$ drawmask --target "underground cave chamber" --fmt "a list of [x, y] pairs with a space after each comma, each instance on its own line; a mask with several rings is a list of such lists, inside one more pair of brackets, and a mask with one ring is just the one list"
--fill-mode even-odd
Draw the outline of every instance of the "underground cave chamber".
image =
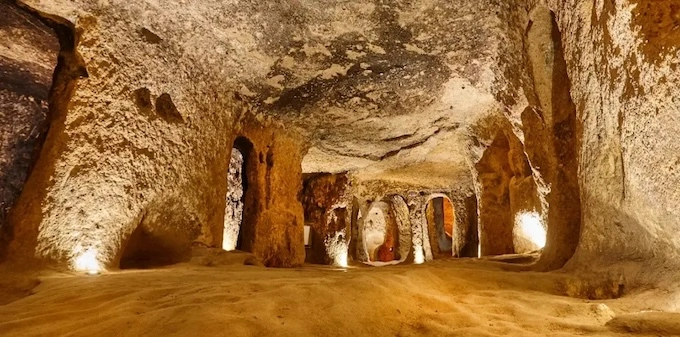
[[[402, 186], [393, 189], [389, 180], [382, 180], [382, 187], [353, 187], [355, 173], [327, 174], [320, 170], [307, 172], [298, 166], [306, 160], [300, 137], [274, 123], [254, 117], [251, 105], [237, 102], [244, 97], [237, 94], [230, 106], [238, 118], [233, 135], [225, 134], [221, 147], [235, 136], [225, 160], [197, 151], [183, 161], [210, 163], [187, 171], [159, 170], [165, 182], [177, 182], [163, 187], [166, 201], [145, 181], [136, 185], [115, 187], [126, 191], [139, 190], [135, 202], [111, 199], [110, 208], [120, 210], [121, 219], [98, 218], [85, 203], [67, 208], [71, 217], [89, 227], [76, 231], [102, 232], [71, 243], [49, 243], [48, 235], [23, 230], [16, 232], [28, 240], [45, 240], [46, 254], [64, 257], [72, 264], [84, 252], [96, 252], [98, 264], [123, 268], [161, 266], [190, 260], [192, 247], [199, 245], [252, 253], [274, 265], [309, 263], [345, 265], [349, 262], [380, 263], [413, 262], [420, 263], [437, 258], [489, 256], [540, 251], [545, 246], [549, 219], [543, 186], [560, 177], [549, 172], [539, 179], [527, 156], [539, 161], [551, 159], [560, 144], [547, 148], [533, 146], [541, 135], [529, 129], [523, 142], [518, 139], [516, 131], [500, 123], [489, 130], [493, 140], [482, 149], [482, 156], [455, 190]], [[52, 90], [60, 97], [51, 99], [49, 109], [56, 111], [69, 110], [64, 103], [75, 98], [74, 83], [85, 84], [85, 67], [77, 48], [78, 39], [69, 23], [51, 22], [62, 48], [70, 53], [53, 66], [55, 79], [68, 79], [54, 84], [65, 90]], [[188, 120], [173, 94], [142, 87], [132, 92], [133, 109], [172, 134], [187, 127]], [[551, 12], [533, 12], [527, 38], [529, 49], [555, 40], [540, 27], [555, 27]], [[27, 184], [34, 187], [15, 205], [16, 213], [36, 212], [43, 193], [37, 187], [48, 188], [50, 177], [36, 173]], [[55, 164], [55, 146], [64, 146], [62, 126], [51, 128], [45, 142], [45, 155], [37, 159], [34, 171]], [[41, 227], [33, 220], [17, 218], [16, 225], [4, 226], [2, 249], [8, 251], [15, 227], [54, 228], [55, 233], [61, 230], [53, 226]], [[80, 165], [70, 172], [69, 184], [100, 179], [94, 171], [83, 170]], [[118, 182], [140, 180], [143, 174], [132, 169], [115, 173]], [[152, 159], [167, 150], [161, 146], [139, 152]], [[18, 163], [6, 170], [29, 176], [26, 163]], [[555, 75], [564, 77], [561, 57], [556, 57]], [[220, 212], [216, 203], [218, 193], [225, 195]], [[90, 185], [83, 183], [81, 194], [98, 194], [88, 191]], [[564, 91], [555, 91], [556, 104], [562, 98]], [[305, 225], [309, 231], [308, 245], [304, 245]], [[153, 38], [153, 32], [144, 29], [144, 38]], [[532, 67], [534, 72], [543, 71], [548, 65]], [[554, 109], [553, 113], [567, 115], [573, 112]], [[188, 184], [202, 185], [196, 194]], [[417, 199], [404, 198], [411, 193], [419, 194]], [[531, 116], [527, 113], [526, 124], [532, 123]], [[198, 149], [199, 137], [191, 145]], [[42, 144], [34, 145], [34, 154]], [[226, 174], [224, 181], [214, 181]], [[223, 167], [213, 169], [212, 163]], [[554, 50], [562, 51], [557, 43]]]
[[[2, 106], [22, 107], [10, 116], [4, 113], [0, 252], [4, 260], [35, 256], [73, 268], [77, 259], [86, 252], [111, 269], [136, 265], [165, 265], [188, 260], [194, 245], [250, 252], [276, 266], [354, 262], [420, 262], [439, 258], [541, 253], [540, 270], [558, 270], [570, 260], [579, 245], [584, 218], [605, 222], [604, 212], [582, 213], [583, 196], [610, 206], [636, 196], [624, 168], [635, 165], [620, 138], [631, 120], [622, 115], [610, 120], [586, 114], [591, 102], [573, 93], [575, 83], [569, 67], [573, 61], [557, 13], [546, 6], [534, 6], [522, 16], [512, 54], [521, 58], [504, 60], [504, 69], [522, 69], [522, 73], [502, 73], [527, 86], [512, 92], [491, 94], [496, 86], [480, 89], [445, 71], [431, 76], [419, 75], [451, 61], [425, 57], [410, 46], [402, 52], [372, 43], [343, 56], [365, 53], [368, 60], [346, 70], [318, 69], [316, 82], [277, 93], [270, 101], [248, 88], [194, 101], [180, 87], [211, 94], [215, 85], [201, 86], [198, 73], [172, 85], [161, 86], [130, 63], [123, 66], [143, 82], [130, 82], [112, 92], [103, 82], [118, 58], [92, 51], [97, 36], [77, 30], [84, 24], [3, 3], [7, 18], [34, 38], [16, 42], [45, 54], [27, 61], [32, 67], [8, 66]], [[418, 135], [404, 126], [415, 121], [381, 99], [388, 96], [392, 102], [415, 91], [434, 96], [439, 90], [452, 90], [454, 81], [460, 84], [445, 97], [481, 98], [461, 107], [479, 105], [469, 122], [448, 124], [448, 117], [459, 117], [456, 104], [437, 105], [435, 111], [451, 110], [451, 116], [423, 117], [418, 130], [444, 130]], [[307, 92], [317, 87], [335, 93], [333, 78], [346, 79], [353, 89], [354, 74], [362, 74], [367, 82], [400, 78], [395, 87], [380, 95], [328, 96]], [[590, 162], [608, 163], [619, 199], [586, 188], [585, 174], [598, 181], [600, 167], [585, 171]], [[352, 114], [343, 123], [324, 125], [312, 111], [337, 116], [351, 104], [371, 118], [355, 120]], [[164, 48], [162, 36], [145, 27], [138, 38], [150, 48]], [[275, 74], [264, 84], [303, 83], [303, 74]], [[605, 140], [590, 141], [587, 125], [614, 127], [601, 135]], [[435, 187], [433, 182], [449, 168], [457, 173]], [[503, 106], [522, 105], [498, 114], [497, 97], [503, 97]], [[390, 63], [425, 67], [416, 71], [408, 67], [377, 67]], [[310, 227], [310, 245], [304, 246], [304, 225]], [[429, 82], [433, 87], [412, 88], [395, 90], [406, 84], [424, 86]], [[95, 92], [112, 98], [101, 102], [92, 99]], [[360, 133], [366, 122], [376, 134]], [[23, 87], [16, 81], [29, 75], [31, 80]], [[442, 97], [428, 97], [421, 102], [441, 102]], [[623, 215], [616, 223], [636, 223]], [[360, 110], [375, 103], [380, 110]], [[431, 184], [416, 175], [433, 176]], [[280, 64], [307, 61], [283, 59]], [[427, 199], [439, 192], [447, 197]], [[313, 165], [303, 169], [307, 156]], [[637, 92], [626, 86], [627, 96]], [[449, 156], [459, 152], [464, 160]], [[374, 174], [362, 180], [364, 171]], [[395, 203], [393, 193], [403, 199]], [[411, 199], [410, 193], [424, 194]]]
[[[675, 1], [443, 1], [413, 2], [353, 0], [338, 2], [301, 1], [201, 2], [121, 2], [0, 0], [0, 268], [10, 276], [0, 283], [0, 292], [12, 292], [20, 306], [42, 297], [55, 279], [49, 278], [35, 291], [14, 274], [30, 269], [40, 273], [60, 272], [67, 282], [91, 282], [81, 293], [97, 295], [99, 283], [136, 275], [233, 273], [215, 278], [259, 276], [257, 267], [289, 268], [266, 272], [315, 275], [317, 281], [289, 287], [319, 291], [312, 299], [364, 300], [341, 288], [357, 279], [396, 272], [421, 281], [419, 273], [432, 273], [444, 280], [461, 269], [492, 263], [509, 282], [485, 279], [488, 269], [469, 278], [517, 291], [534, 290], [592, 301], [645, 294], [639, 303], [660, 303], [650, 315], [680, 311], [676, 270], [680, 255], [679, 120], [680, 8]], [[540, 315], [581, 313], [584, 317], [565, 323], [570, 317], [539, 317], [552, 329], [576, 335], [607, 330], [618, 315], [590, 302], [572, 302], [569, 309], [543, 310]], [[20, 324], [34, 310], [15, 310], [0, 295], [0, 331]], [[452, 321], [418, 319], [374, 320], [434, 332]], [[467, 290], [431, 281], [435, 297]], [[551, 299], [541, 298], [506, 310], [540, 307]], [[338, 278], [336, 295], [319, 289]], [[518, 282], [522, 276], [507, 271], [532, 271], [530, 282]], [[393, 284], [397, 297], [412, 291]], [[377, 302], [392, 310], [384, 293]], [[2, 318], [17, 317], [17, 321], [3, 326]], [[646, 317], [622, 333], [639, 329]], [[586, 319], [596, 327], [578, 330]], [[208, 282], [197, 275], [188, 284]], [[252, 283], [242, 282], [245, 290], [257, 289]], [[464, 293], [475, 300], [478, 290]], [[674, 335], [658, 329], [654, 335]]]

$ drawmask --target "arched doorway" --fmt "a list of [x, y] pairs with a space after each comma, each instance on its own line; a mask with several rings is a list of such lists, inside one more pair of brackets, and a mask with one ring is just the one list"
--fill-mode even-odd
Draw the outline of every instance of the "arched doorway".
[[425, 211], [425, 216], [428, 227], [429, 238], [432, 251], [435, 256], [452, 256], [453, 252], [453, 242], [455, 230], [455, 214], [453, 204], [449, 198], [442, 195], [432, 197], [428, 202]]
[[246, 137], [237, 137], [231, 151], [227, 178], [228, 182], [227, 192], [225, 200], [225, 213], [222, 246], [224, 250], [232, 250], [237, 249], [245, 251], [250, 251], [254, 237], [253, 229], [243, 220], [247, 219], [246, 214], [253, 211], [254, 203], [247, 202], [252, 193], [249, 188], [249, 177], [256, 178], [256, 168], [252, 161], [253, 145]]
[[396, 221], [391, 211], [391, 206], [388, 202], [380, 201], [373, 204], [364, 221], [364, 226], [363, 231], [365, 248], [368, 256], [368, 262], [391, 262], [400, 259], [399, 250], [399, 233]]
[[359, 244], [364, 248], [366, 258], [364, 262], [373, 265], [384, 263], [393, 264], [403, 262], [409, 259], [412, 261], [412, 248], [411, 225], [408, 206], [402, 197], [398, 195], [392, 195], [372, 204], [363, 221], [363, 225], [360, 233], [358, 235], [362, 237]]

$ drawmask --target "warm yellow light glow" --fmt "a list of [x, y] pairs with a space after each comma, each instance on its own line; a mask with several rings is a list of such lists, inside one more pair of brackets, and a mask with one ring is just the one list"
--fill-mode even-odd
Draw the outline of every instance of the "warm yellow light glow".
[[76, 271], [82, 272], [86, 272], [91, 275], [99, 274], [103, 270], [98, 259], [98, 252], [96, 248], [91, 247], [86, 250], [77, 256], [74, 261], [73, 266]]
[[417, 264], [421, 264], [425, 262], [425, 258], [422, 246], [415, 246], [414, 249], [414, 263]]
[[348, 256], [347, 251], [341, 251], [343, 252], [339, 252], [335, 257], [334, 262], [336, 266], [342, 267], [344, 268], [348, 266]]
[[521, 212], [516, 215], [515, 223], [520, 228], [520, 235], [533, 243], [539, 250], [545, 247], [547, 235], [540, 216], [537, 212]]
[[348, 250], [349, 248], [348, 243], [345, 239], [346, 237], [344, 229], [337, 232], [332, 236], [328, 236], [325, 241], [325, 244], [328, 256], [333, 260], [333, 265], [344, 268], [348, 266]]
[[238, 238], [238, 232], [234, 233], [234, 231], [229, 229], [225, 227], [225, 228], [223, 232], [223, 241], [222, 246], [224, 250], [228, 251], [232, 251], [236, 249], [237, 242]]

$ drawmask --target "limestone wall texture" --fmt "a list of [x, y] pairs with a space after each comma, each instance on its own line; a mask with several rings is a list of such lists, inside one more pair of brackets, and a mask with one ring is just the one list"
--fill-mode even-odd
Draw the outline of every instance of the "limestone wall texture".
[[[303, 185], [302, 200], [305, 216], [305, 224], [311, 226], [312, 230], [311, 236], [311, 248], [307, 251], [306, 261], [312, 263], [331, 264], [330, 255], [325, 243], [327, 239], [335, 237], [337, 232], [344, 231], [343, 239], [348, 242], [350, 238], [350, 227], [352, 206], [349, 180], [346, 174], [317, 174], [306, 177]], [[338, 209], [345, 209], [339, 213]]]
[[513, 219], [511, 212], [509, 183], [513, 173], [510, 168], [508, 152], [510, 148], [507, 138], [503, 132], [499, 131], [490, 147], [485, 151], [484, 155], [476, 165], [476, 169], [479, 173], [479, 178], [481, 185], [481, 191], [479, 201], [479, 214], [480, 242], [481, 256], [491, 255], [512, 254], [514, 250], [512, 237]]
[[[183, 244], [221, 245], [230, 143], [246, 127], [263, 140], [259, 143], [266, 167], [271, 146], [291, 155], [274, 161], [274, 169], [261, 171], [266, 181], [277, 181], [261, 193], [282, 193], [262, 202], [263, 214], [253, 221], [301, 224], [301, 208], [296, 198], [300, 183], [296, 168], [283, 164], [280, 172], [276, 163], [300, 164], [302, 152], [312, 166], [321, 162], [322, 170], [333, 170], [325, 159], [329, 156], [357, 167], [366, 163], [383, 162], [403, 179], [423, 179], [412, 172], [398, 169], [419, 161], [423, 168], [437, 170], [430, 180], [442, 188], [463, 175], [464, 152], [450, 150], [466, 132], [465, 125], [491, 110], [501, 110], [490, 91], [496, 91], [495, 70], [502, 22], [496, 17], [499, 7], [494, 1], [468, 2], [457, 5], [442, 1], [419, 5], [389, 1], [290, 1], [126, 2], [27, 0], [18, 3], [36, 10], [36, 15], [59, 21], [64, 66], [57, 74], [55, 114], [40, 157], [11, 218], [13, 243], [9, 248], [13, 260], [36, 257], [70, 263], [86, 252], [94, 252], [102, 265], [115, 266], [133, 232], [142, 225], [145, 234], [154, 237], [181, 237]], [[270, 259], [284, 248], [290, 248], [282, 264], [301, 261], [293, 242], [276, 242], [271, 249], [261, 248], [261, 258]], [[297, 233], [282, 225], [286, 234], [273, 240], [296, 240]], [[430, 161], [451, 162], [450, 169], [438, 170]], [[264, 236], [265, 229], [252, 230]]]
[[[207, 40], [183, 24], [198, 25], [202, 23], [181, 15], [192, 11], [169, 3], [156, 7], [148, 3], [111, 3], [34, 1], [27, 5], [67, 22], [76, 43], [73, 54], [64, 58], [64, 71], [85, 68], [88, 77], [64, 82], [65, 87], [75, 89], [64, 94], [62, 106], [55, 106], [55, 115], [40, 158], [19, 202], [12, 212], [13, 242], [9, 247], [13, 260], [36, 257], [72, 263], [82, 252], [95, 251], [101, 264], [115, 267], [128, 237], [142, 223], [149, 232], [163, 232], [167, 229], [187, 242], [215, 246], [221, 244], [228, 161], [233, 139], [242, 127], [237, 120], [252, 111], [230, 88], [219, 68], [240, 69], [227, 53], [211, 52], [214, 40]], [[284, 233], [296, 232], [286, 226], [299, 227], [299, 238], [302, 243], [302, 211], [296, 197], [300, 184], [300, 149], [295, 141], [286, 140], [285, 131], [274, 135], [265, 128], [272, 123], [259, 118], [252, 132], [264, 162], [274, 160], [273, 169], [261, 171], [261, 179], [270, 181], [266, 188], [271, 192], [259, 221], [267, 221], [269, 226], [260, 226], [261, 236], [266, 236], [264, 227], [279, 228], [278, 223], [285, 222]], [[268, 260], [283, 247], [288, 248], [297, 244], [283, 241], [269, 246], [256, 248], [262, 259]], [[271, 260], [272, 265], [301, 263], [303, 256], [301, 244], [279, 260]], [[199, 10], [206, 21], [214, 8], [206, 6]], [[295, 167], [285, 166], [289, 158]]]
[[[245, 117], [237, 121], [236, 135], [249, 139], [253, 146], [250, 153], [246, 154], [245, 167], [247, 182], [243, 211], [244, 217], [241, 227], [242, 237], [241, 249], [252, 253], [261, 260], [266, 266], [281, 267], [297, 266], [302, 264], [305, 258], [304, 245], [304, 212], [299, 196], [302, 191], [302, 174], [300, 165], [302, 158], [300, 139], [291, 138], [280, 125], [257, 121], [246, 115], [241, 115]], [[223, 224], [218, 222], [213, 229], [221, 232]], [[225, 183], [226, 165], [222, 170]], [[219, 214], [220, 221], [224, 214]]]
[[658, 259], [673, 263], [680, 247], [680, 188], [680, 172], [677, 167], [680, 150], [680, 102], [677, 94], [680, 88], [680, 73], [677, 68], [680, 60], [680, 7], [676, 1], [570, 1], [549, 1], [550, 8], [554, 10], [561, 32], [571, 85], [571, 93], [582, 127], [579, 175], [583, 212], [583, 225], [579, 247], [569, 266], [576, 267], [594, 263], [607, 264], [618, 261]]
[[[12, 5], [7, 1], [1, 1], [0, 6], [0, 55], [0, 233], [9, 231], [6, 218], [9, 211], [15, 203], [21, 192], [39, 151], [49, 124], [49, 97], [53, 74], [57, 63], [60, 47], [56, 34], [51, 28], [27, 11]], [[0, 235], [0, 258], [6, 244], [3, 240], [10, 239], [5, 235]]]
[[395, 219], [397, 226], [398, 241], [397, 244], [398, 247], [396, 255], [400, 261], [405, 261], [410, 262], [413, 260], [412, 251], [412, 226], [408, 206], [404, 198], [398, 195], [395, 195], [390, 197], [391, 206], [391, 210]]

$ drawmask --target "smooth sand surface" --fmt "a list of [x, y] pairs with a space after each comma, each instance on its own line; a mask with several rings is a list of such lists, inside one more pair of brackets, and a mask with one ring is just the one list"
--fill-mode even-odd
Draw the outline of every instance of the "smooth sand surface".
[[[431, 261], [423, 265], [405, 265], [381, 267], [356, 266], [345, 269], [310, 265], [294, 269], [269, 269], [237, 263], [208, 266], [187, 263], [153, 270], [126, 270], [94, 276], [43, 272], [36, 288], [30, 280], [18, 281], [21, 277], [6, 276], [0, 293], [8, 303], [0, 306], [0, 336], [328, 336], [627, 336], [626, 330], [613, 330], [605, 324], [617, 314], [616, 300], [596, 302], [559, 295], [560, 273], [504, 272], [498, 262], [465, 259]], [[10, 285], [18, 282], [24, 286]]]

